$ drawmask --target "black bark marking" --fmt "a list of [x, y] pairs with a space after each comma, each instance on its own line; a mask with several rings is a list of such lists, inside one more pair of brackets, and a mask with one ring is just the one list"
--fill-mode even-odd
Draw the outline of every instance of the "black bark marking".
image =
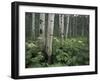
[[43, 32], [41, 28], [40, 30], [40, 34], [44, 33]]
[[40, 19], [40, 24], [44, 21]]

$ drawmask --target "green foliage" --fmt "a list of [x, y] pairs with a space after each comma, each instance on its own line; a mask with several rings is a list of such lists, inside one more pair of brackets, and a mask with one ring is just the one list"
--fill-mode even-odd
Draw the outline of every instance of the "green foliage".
[[44, 61], [44, 57], [43, 54], [39, 48], [40, 47], [36, 45], [38, 44], [34, 44], [37, 42], [33, 43], [35, 42], [27, 42], [26, 45], [26, 67], [41, 67], [42, 65], [42, 61]]
[[[54, 38], [53, 51], [53, 55], [55, 58], [55, 62], [59, 63], [59, 62], [64, 65], [72, 66], [79, 65], [85, 65], [89, 64], [89, 50], [88, 39], [84, 38], [72, 38], [66, 39], [64, 40], [64, 44], [62, 46], [58, 44], [60, 43], [56, 42], [61, 40], [58, 39], [56, 38]], [[56, 39], [58, 40], [54, 40]]]
[[33, 67], [49, 67], [64, 66], [75, 66], [84, 65], [88, 65], [89, 63], [89, 44], [88, 39], [87, 39], [84, 37], [72, 38], [64, 39], [63, 44], [62, 46], [61, 43], [61, 42], [59, 38], [54, 37], [53, 40], [53, 46], [52, 50], [53, 48], [52, 55], [52, 64], [48, 64], [47, 62], [47, 58], [46, 60], [45, 55], [41, 49], [41, 47], [37, 44], [39, 44], [38, 41], [34, 41], [26, 42], [26, 67], [30, 68]]

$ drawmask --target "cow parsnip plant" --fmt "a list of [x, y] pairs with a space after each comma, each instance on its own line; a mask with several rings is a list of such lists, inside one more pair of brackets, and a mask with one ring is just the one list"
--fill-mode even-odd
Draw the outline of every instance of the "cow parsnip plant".
[[89, 43], [88, 39], [87, 39], [84, 37], [70, 38], [64, 39], [63, 44], [62, 46], [61, 41], [59, 38], [55, 37], [53, 39], [52, 58], [52, 63], [50, 64], [47, 63], [47, 59], [46, 58], [47, 56], [43, 50], [41, 50], [41, 47], [37, 44], [39, 44], [37, 39], [37, 41], [30, 41], [26, 42], [26, 58], [25, 56], [26, 62], [26, 68], [37, 67], [49, 67], [64, 66], [75, 66], [84, 65], [88, 65], [89, 63], [89, 45], [88, 41]]

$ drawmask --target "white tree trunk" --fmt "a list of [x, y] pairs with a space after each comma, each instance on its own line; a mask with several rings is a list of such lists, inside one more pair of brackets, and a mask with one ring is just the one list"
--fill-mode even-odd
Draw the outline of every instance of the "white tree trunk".
[[77, 23], [78, 25], [77, 20], [78, 15], [76, 15], [75, 20], [75, 36], [77, 36]]
[[36, 39], [35, 38], [35, 13], [32, 13], [32, 40]]
[[68, 37], [69, 25], [69, 17], [71, 16], [67, 15], [66, 14], [67, 19], [66, 17], [67, 21], [66, 30], [66, 39]]
[[69, 35], [71, 38], [72, 32], [71, 34], [72, 30], [72, 15], [70, 15], [69, 26]]
[[49, 14], [48, 15], [48, 22], [47, 33], [47, 37], [46, 50], [48, 57], [48, 63], [51, 63], [51, 58], [52, 52], [52, 48], [53, 36], [54, 23], [54, 17], [55, 15], [51, 13]]
[[73, 18], [72, 17], [73, 21], [73, 26], [72, 35], [74, 38], [75, 34], [75, 15], [72, 16]]
[[61, 45], [63, 45], [64, 35], [64, 15], [59, 15], [59, 26], [61, 39]]
[[39, 32], [39, 36], [41, 40], [40, 40], [43, 47], [45, 46], [45, 13], [41, 13], [40, 16], [40, 25]]

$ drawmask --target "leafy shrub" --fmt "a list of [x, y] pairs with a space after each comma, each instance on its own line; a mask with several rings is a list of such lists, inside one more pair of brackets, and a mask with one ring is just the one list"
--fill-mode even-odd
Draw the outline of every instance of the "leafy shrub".
[[63, 45], [62, 46], [58, 44], [60, 43], [56, 41], [61, 41], [59, 39], [55, 38], [54, 37], [53, 48], [53, 55], [55, 58], [54, 62], [55, 60], [56, 63], [60, 63], [59, 62], [64, 65], [72, 66], [79, 65], [85, 65], [89, 64], [89, 50], [88, 39], [84, 38], [73, 38], [65, 39]]
[[42, 65], [43, 60], [44, 62], [44, 58], [43, 54], [39, 48], [39, 46], [32, 42], [28, 42], [27, 44], [26, 42], [26, 59], [25, 57], [26, 61], [26, 67], [41, 67]]
[[59, 38], [55, 37], [53, 39], [52, 57], [53, 64], [52, 62], [52, 64], [48, 64], [46, 59], [45, 59], [43, 51], [41, 50], [41, 46], [39, 45], [39, 41], [37, 40], [38, 41], [34, 41], [26, 42], [26, 58], [25, 56], [26, 62], [26, 66], [27, 68], [34, 67], [48, 67], [63, 66], [75, 66], [84, 65], [88, 65], [89, 63], [89, 44], [88, 39], [84, 38], [86, 37], [70, 38], [64, 39], [63, 44], [62, 46], [61, 44], [61, 40]]

